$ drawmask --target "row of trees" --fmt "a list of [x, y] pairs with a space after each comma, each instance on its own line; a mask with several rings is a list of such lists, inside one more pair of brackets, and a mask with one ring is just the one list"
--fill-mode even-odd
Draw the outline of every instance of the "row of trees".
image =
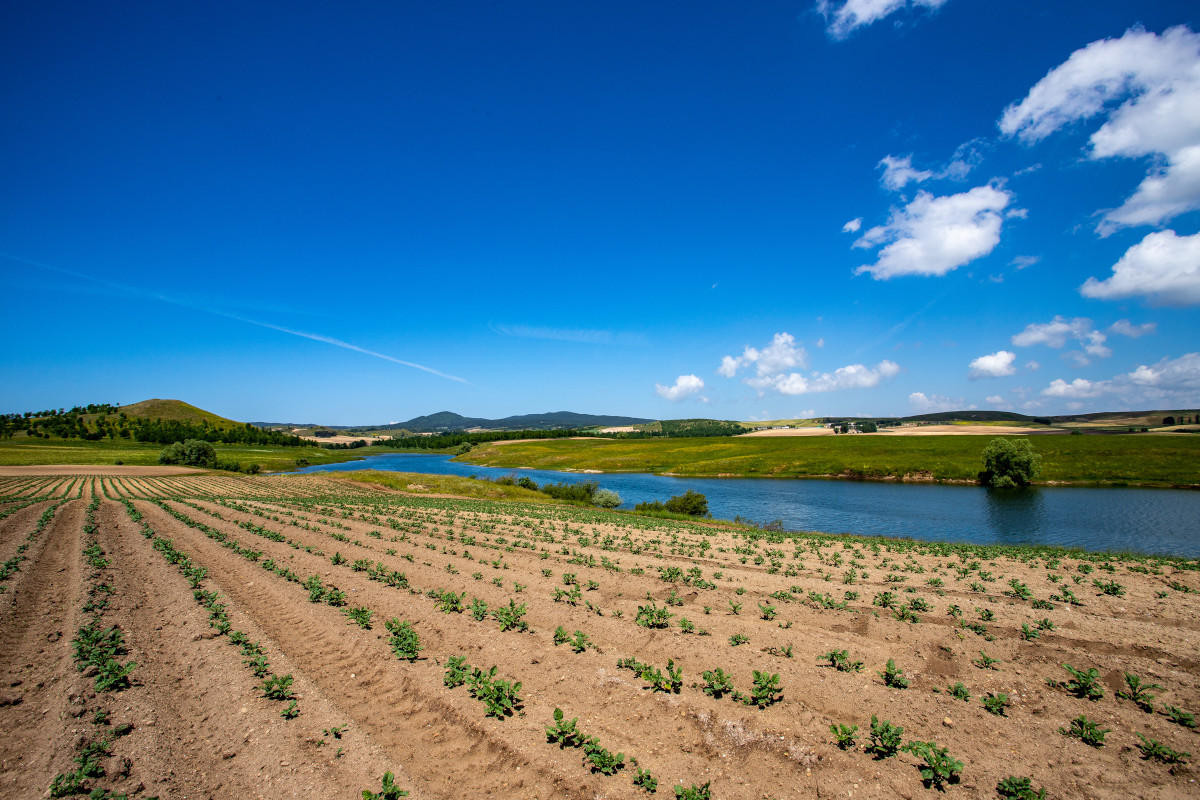
[[[296, 436], [259, 428], [248, 423], [222, 427], [203, 420], [196, 422], [129, 417], [116, 406], [109, 404], [90, 404], [73, 408], [68, 411], [54, 410], [0, 415], [0, 436], [11, 439], [14, 434], [23, 431], [28, 437], [43, 438], [79, 439], [89, 441], [128, 439], [149, 443], [169, 444], [190, 439], [229, 444], [246, 444], [288, 446], [307, 446], [308, 442]], [[84, 416], [93, 416], [90, 421]]]

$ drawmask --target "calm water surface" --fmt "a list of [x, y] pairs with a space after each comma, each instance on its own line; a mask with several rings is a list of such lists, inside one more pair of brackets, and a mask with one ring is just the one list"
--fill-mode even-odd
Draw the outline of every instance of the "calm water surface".
[[729, 519], [739, 516], [762, 523], [781, 519], [786, 529], [907, 537], [924, 540], [989, 544], [1045, 544], [1099, 550], [1125, 550], [1200, 558], [1200, 491], [1128, 488], [1041, 488], [1000, 492], [982, 487], [800, 479], [675, 478], [648, 474], [585, 474], [540, 470], [512, 470], [457, 463], [445, 455], [387, 454], [352, 462], [307, 467], [296, 472], [345, 471], [369, 469], [495, 478], [502, 475], [526, 475], [539, 483], [594, 480], [622, 496], [624, 509], [647, 500], [662, 500], [690, 489], [705, 493], [714, 517]]

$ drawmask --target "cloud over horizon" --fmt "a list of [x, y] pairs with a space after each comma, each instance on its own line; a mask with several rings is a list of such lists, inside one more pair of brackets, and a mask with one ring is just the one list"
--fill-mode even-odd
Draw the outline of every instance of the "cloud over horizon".
[[[661, 397], [671, 402], [678, 402], [692, 396], [697, 395], [704, 389], [704, 381], [694, 374], [679, 375], [674, 385], [666, 386], [659, 384], [655, 385], [656, 394]], [[705, 401], [705, 397], [701, 396], [697, 399]]]
[[999, 243], [1003, 218], [1001, 213], [1011, 202], [1012, 194], [996, 185], [985, 184], [954, 195], [936, 196], [922, 189], [904, 208], [894, 208], [887, 223], [870, 229], [853, 244], [855, 248], [869, 249], [883, 245], [875, 264], [857, 267], [855, 274], [869, 273], [878, 281], [908, 275], [941, 276], [992, 252]]

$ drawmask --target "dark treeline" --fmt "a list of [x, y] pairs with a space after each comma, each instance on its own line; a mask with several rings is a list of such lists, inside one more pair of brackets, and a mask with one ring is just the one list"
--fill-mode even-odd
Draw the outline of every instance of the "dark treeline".
[[[608, 433], [574, 429], [469, 432], [457, 432], [428, 435], [402, 437], [371, 442], [372, 446], [414, 449], [445, 450], [503, 440], [538, 439], [557, 439], [575, 437], [588, 437], [618, 439], [675, 438], [731, 436], [746, 432], [745, 428], [736, 422], [702, 419], [670, 420], [660, 422], [661, 430], [616, 432]], [[322, 445], [331, 449], [344, 449], [363, 446], [352, 444], [348, 445]]]
[[372, 441], [371, 445], [396, 448], [442, 450], [503, 440], [522, 439], [553, 439], [592, 435], [585, 432], [571, 429], [555, 430], [493, 431], [483, 432], [460, 432], [421, 436], [410, 436]]

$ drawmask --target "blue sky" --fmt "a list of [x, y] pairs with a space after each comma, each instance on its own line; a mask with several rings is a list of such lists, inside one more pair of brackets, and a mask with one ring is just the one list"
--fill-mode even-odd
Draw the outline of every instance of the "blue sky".
[[780, 418], [819, 415], [894, 415], [973, 407], [1038, 414], [1200, 405], [1200, 24], [1195, 3], [1003, 0], [837, 0], [751, 3], [348, 3], [70, 4], [52, 1], [7, 3], [0, 24], [0, 93], [6, 113], [0, 162], [0, 273], [4, 280], [2, 411], [174, 396], [232, 418], [352, 424], [401, 420], [444, 409], [486, 417], [561, 409], [649, 417]]

